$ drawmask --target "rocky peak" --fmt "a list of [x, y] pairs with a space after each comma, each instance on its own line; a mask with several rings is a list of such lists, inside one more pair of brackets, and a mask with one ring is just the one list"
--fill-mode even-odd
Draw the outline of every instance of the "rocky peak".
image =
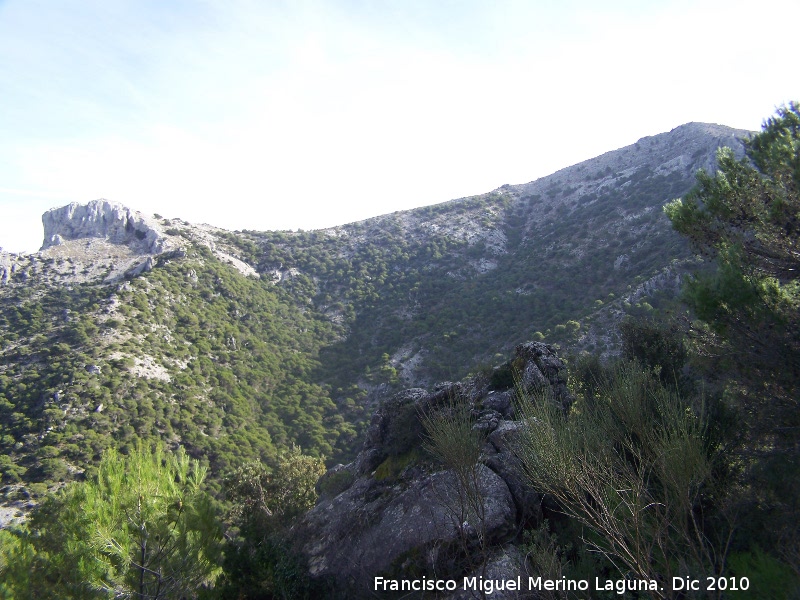
[[159, 224], [155, 219], [147, 217], [120, 204], [103, 199], [97, 199], [86, 204], [72, 203], [63, 207], [51, 209], [42, 215], [44, 230], [44, 242], [41, 250], [60, 245], [66, 241], [89, 238], [103, 238], [113, 243], [127, 245], [146, 254], [160, 254], [166, 250], [166, 238]]
[[716, 149], [725, 146], [730, 147], [739, 158], [745, 155], [743, 141], [749, 138], [753, 132], [710, 123], [690, 122], [677, 127], [668, 132], [641, 138], [635, 143], [560, 170], [555, 173], [525, 184], [505, 186], [505, 190], [521, 196], [541, 194], [545, 197], [554, 198], [553, 189], [568, 190], [560, 193], [558, 203], [569, 203], [588, 193], [604, 188], [612, 188], [638, 171], [662, 175], [681, 173], [693, 182], [695, 172], [701, 168], [712, 173], [716, 168]]

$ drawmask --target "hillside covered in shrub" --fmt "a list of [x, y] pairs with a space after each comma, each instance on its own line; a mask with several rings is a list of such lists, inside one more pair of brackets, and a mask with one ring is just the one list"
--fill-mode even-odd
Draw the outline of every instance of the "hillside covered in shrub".
[[[800, 594], [798, 455], [799, 310], [800, 108], [792, 103], [764, 124], [763, 131], [709, 163], [708, 152], [736, 133], [717, 126], [691, 124], [523, 186], [505, 186], [490, 194], [317, 232], [228, 232], [157, 216], [146, 218], [104, 200], [47, 214], [45, 248], [32, 256], [3, 256], [0, 391], [3, 492], [8, 503], [39, 497], [27, 523], [0, 532], [0, 591], [5, 597], [318, 598], [423, 597], [435, 588], [400, 590], [400, 580], [461, 582], [462, 592], [516, 597], [515, 578], [559, 598], [686, 598], [688, 581], [702, 582], [696, 597], [792, 599]], [[573, 352], [564, 360], [556, 346], [538, 341], [517, 344], [510, 361], [486, 365], [526, 335], [563, 341]], [[680, 173], [699, 167], [695, 186], [689, 192]], [[459, 382], [427, 383], [447, 373]], [[665, 195], [682, 195], [657, 211]]]

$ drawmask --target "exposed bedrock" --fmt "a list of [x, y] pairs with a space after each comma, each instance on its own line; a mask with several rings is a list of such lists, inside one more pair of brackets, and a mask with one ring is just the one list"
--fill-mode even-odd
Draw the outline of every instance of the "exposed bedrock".
[[120, 204], [99, 198], [86, 204], [72, 203], [66, 206], [49, 210], [43, 214], [44, 238], [42, 250], [52, 246], [56, 246], [66, 241], [87, 238], [103, 238], [113, 243], [129, 245], [147, 254], [160, 254], [166, 250], [166, 240], [156, 220], [145, 216]]
[[[571, 401], [566, 385], [566, 367], [550, 345], [533, 342], [517, 346], [514, 359], [490, 373], [457, 383], [442, 383], [430, 391], [419, 388], [407, 389], [384, 401], [373, 414], [362, 450], [351, 464], [335, 466], [322, 477], [318, 486], [322, 498], [294, 529], [294, 542], [307, 559], [312, 576], [325, 579], [344, 597], [375, 597], [374, 580], [376, 576], [403, 578], [422, 575], [441, 577], [444, 573], [467, 575], [476, 555], [485, 557], [488, 563], [515, 552], [514, 544], [523, 523], [534, 521], [540, 516], [540, 496], [521, 477], [514, 441], [522, 425], [515, 417], [514, 382], [530, 391], [547, 392], [557, 405], [567, 408]], [[456, 472], [436, 463], [423, 449], [425, 431], [419, 416], [454, 402], [468, 403], [474, 426], [485, 434], [483, 451], [474, 473], [480, 509], [474, 509], [475, 502], [465, 496], [464, 487]]]

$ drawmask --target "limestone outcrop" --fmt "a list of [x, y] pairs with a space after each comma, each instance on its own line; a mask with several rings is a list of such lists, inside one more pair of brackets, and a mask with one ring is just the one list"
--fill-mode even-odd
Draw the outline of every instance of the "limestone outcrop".
[[[521, 477], [513, 442], [521, 424], [515, 420], [514, 372], [528, 391], [549, 389], [552, 399], [566, 409], [572, 400], [566, 388], [566, 367], [550, 345], [533, 342], [517, 346], [515, 358], [488, 374], [457, 383], [443, 383], [429, 391], [419, 388], [404, 390], [381, 404], [373, 415], [361, 452], [351, 464], [335, 466], [321, 478], [318, 487], [322, 498], [293, 530], [294, 541], [307, 559], [312, 576], [325, 579], [337, 592], [349, 597], [373, 597], [374, 576], [397, 577], [470, 573], [475, 552], [485, 558], [485, 567], [514, 553], [513, 544], [524, 522], [535, 521], [540, 514], [540, 497]], [[456, 473], [436, 463], [423, 449], [425, 431], [420, 416], [455, 401], [468, 404], [474, 426], [484, 434], [484, 446], [474, 474], [482, 508], [477, 511], [464, 508], [464, 493]], [[523, 560], [517, 568], [525, 569]]]
[[17, 271], [18, 267], [18, 256], [7, 252], [5, 252], [0, 249], [0, 285], [6, 285]]
[[103, 199], [98, 199], [85, 204], [74, 203], [45, 212], [42, 217], [44, 229], [44, 242], [41, 250], [61, 244], [66, 241], [87, 238], [103, 238], [113, 243], [128, 245], [146, 254], [159, 254], [167, 250], [167, 241], [157, 221], [120, 204]]

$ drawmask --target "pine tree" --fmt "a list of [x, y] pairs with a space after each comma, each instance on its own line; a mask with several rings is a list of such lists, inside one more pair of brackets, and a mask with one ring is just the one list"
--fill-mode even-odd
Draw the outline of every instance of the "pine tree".
[[720, 352], [728, 355], [740, 380], [754, 396], [770, 399], [769, 406], [760, 406], [772, 426], [796, 414], [800, 375], [800, 104], [791, 103], [765, 122], [762, 131], [746, 142], [746, 157], [737, 161], [729, 148], [722, 148], [718, 154], [718, 170], [714, 175], [699, 171], [696, 186], [686, 198], [669, 203], [664, 209], [676, 230], [688, 237], [695, 248], [715, 261], [717, 270], [710, 275], [696, 276], [688, 284], [687, 299], [699, 318], [709, 325], [711, 334], [719, 336], [725, 345]]
[[27, 533], [21, 532], [15, 555], [25, 557], [29, 570], [16, 569], [2, 574], [16, 577], [16, 581], [7, 582], [15, 597], [102, 598], [145, 598], [149, 599], [194, 598], [202, 587], [212, 584], [219, 572], [221, 529], [210, 497], [201, 489], [206, 471], [181, 450], [175, 456], [140, 444], [126, 457], [112, 450], [105, 452], [96, 476], [84, 483], [73, 483], [59, 494], [51, 497], [32, 515]]

